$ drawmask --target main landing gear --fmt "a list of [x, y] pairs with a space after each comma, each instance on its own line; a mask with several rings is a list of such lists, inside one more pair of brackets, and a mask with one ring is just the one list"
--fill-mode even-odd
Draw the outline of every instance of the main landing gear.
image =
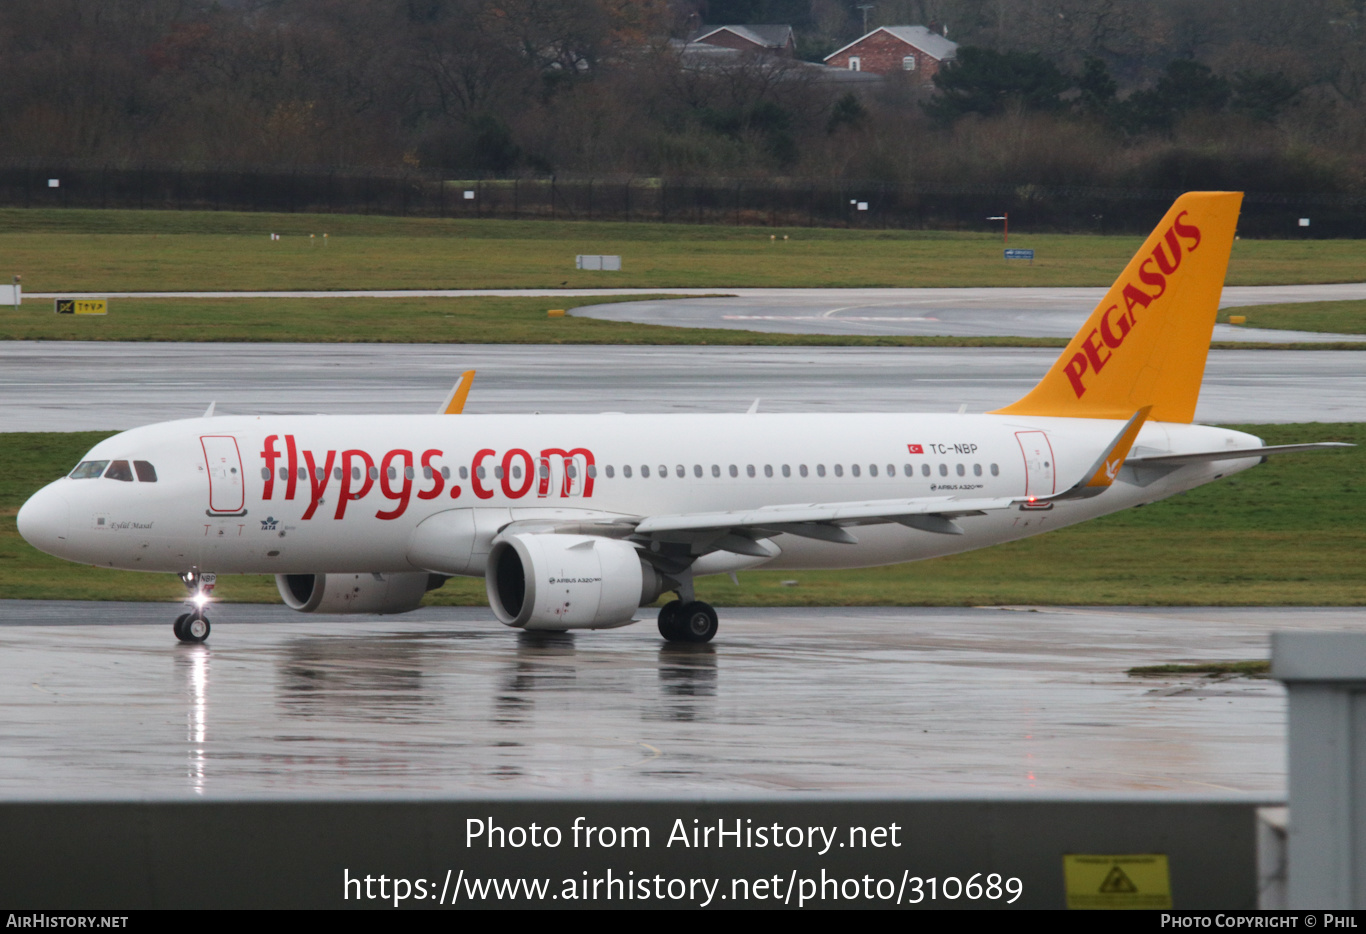
[[713, 607], [705, 602], [696, 600], [685, 602], [681, 600], [674, 600], [661, 607], [658, 618], [658, 628], [662, 637], [671, 642], [705, 643], [710, 641], [718, 630], [718, 616]]

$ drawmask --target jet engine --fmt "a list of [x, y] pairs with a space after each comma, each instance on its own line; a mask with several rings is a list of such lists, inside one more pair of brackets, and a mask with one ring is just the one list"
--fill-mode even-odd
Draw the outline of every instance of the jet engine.
[[489, 555], [485, 580], [490, 605], [498, 619], [506, 625], [531, 630], [552, 630], [613, 628], [630, 624], [639, 606], [653, 602], [670, 585], [654, 568], [642, 560], [636, 547], [625, 541], [583, 535], [540, 533], [520, 533], [496, 537]]
[[299, 612], [345, 614], [358, 613], [391, 614], [407, 612], [417, 608], [425, 593], [442, 585], [446, 579], [443, 575], [419, 573], [362, 574], [276, 574], [277, 587], [285, 605]]

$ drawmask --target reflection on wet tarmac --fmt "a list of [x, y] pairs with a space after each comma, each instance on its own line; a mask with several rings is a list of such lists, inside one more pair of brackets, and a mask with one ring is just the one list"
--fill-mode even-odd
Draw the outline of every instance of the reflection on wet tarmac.
[[430, 708], [439, 701], [424, 688], [424, 666], [432, 662], [431, 645], [402, 633], [360, 638], [342, 636], [295, 638], [286, 643], [280, 663], [279, 704], [286, 716], [331, 718], [377, 722], [425, 720], [430, 717]]
[[210, 650], [207, 645], [180, 645], [175, 659], [176, 667], [184, 672], [185, 686], [187, 731], [186, 740], [188, 765], [186, 774], [192, 791], [197, 795], [204, 795], [206, 783], [206, 746], [208, 735], [208, 695]]
[[683, 722], [707, 718], [710, 705], [704, 700], [715, 698], [717, 693], [717, 646], [710, 644], [697, 645], [664, 643], [657, 654], [658, 679], [663, 703], [658, 710], [647, 708], [643, 717], [648, 720], [662, 719]]
[[1361, 628], [1366, 614], [1354, 609], [1043, 608], [1027, 613], [981, 608], [727, 610], [719, 639], [707, 646], [666, 646], [647, 624], [610, 632], [539, 634], [510, 631], [492, 621], [486, 609], [425, 609], [401, 618], [305, 618], [278, 607], [222, 606], [209, 646], [177, 646], [169, 632], [165, 606], [0, 601], [0, 794], [182, 796], [475, 793], [486, 791], [610, 794], [810, 791], [935, 793], [1159, 790], [1200, 794], [1213, 788], [1284, 793], [1284, 694], [1276, 681], [1237, 679], [1193, 686], [1178, 678], [1137, 681], [1124, 673], [1133, 664], [1265, 657], [1271, 630]]

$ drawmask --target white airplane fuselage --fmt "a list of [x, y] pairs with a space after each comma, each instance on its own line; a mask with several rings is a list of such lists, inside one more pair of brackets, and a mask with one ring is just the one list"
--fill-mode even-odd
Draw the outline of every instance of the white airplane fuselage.
[[[1049, 496], [1075, 482], [1123, 423], [1106, 419], [969, 415], [818, 414], [604, 415], [444, 416], [440, 415], [216, 417], [169, 422], [123, 432], [95, 445], [86, 461], [141, 461], [154, 466], [156, 481], [66, 477], [48, 485], [26, 502], [17, 521], [26, 540], [52, 555], [96, 566], [145, 571], [275, 574], [436, 572], [481, 575], [488, 540], [509, 523], [543, 519], [558, 522], [759, 509], [774, 504]], [[1125, 467], [1102, 494], [1034, 510], [1025, 506], [959, 518], [962, 534], [944, 534], [893, 523], [852, 526], [854, 544], [781, 533], [767, 538], [777, 553], [768, 558], [723, 553], [698, 565], [699, 575], [762, 566], [776, 569], [861, 567], [924, 559], [1006, 542], [1154, 501], [1256, 465], [1261, 458], [1249, 457], [1148, 471]], [[1151, 455], [1257, 447], [1261, 440], [1245, 433], [1191, 424], [1149, 422], [1142, 427], [1133, 451]], [[448, 561], [441, 540], [417, 542], [419, 525], [443, 512], [459, 514], [441, 535], [482, 537], [482, 543], [450, 542]]]

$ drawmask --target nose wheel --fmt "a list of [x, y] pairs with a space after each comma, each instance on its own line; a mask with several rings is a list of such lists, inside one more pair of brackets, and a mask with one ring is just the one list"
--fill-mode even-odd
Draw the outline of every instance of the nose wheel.
[[176, 637], [180, 642], [188, 644], [196, 644], [203, 643], [209, 636], [211, 629], [209, 621], [201, 612], [180, 614], [173, 624], [173, 631]]
[[658, 619], [658, 627], [661, 635], [670, 642], [705, 643], [710, 641], [718, 630], [718, 617], [713, 607], [702, 601], [685, 602], [675, 599], [662, 607]]

